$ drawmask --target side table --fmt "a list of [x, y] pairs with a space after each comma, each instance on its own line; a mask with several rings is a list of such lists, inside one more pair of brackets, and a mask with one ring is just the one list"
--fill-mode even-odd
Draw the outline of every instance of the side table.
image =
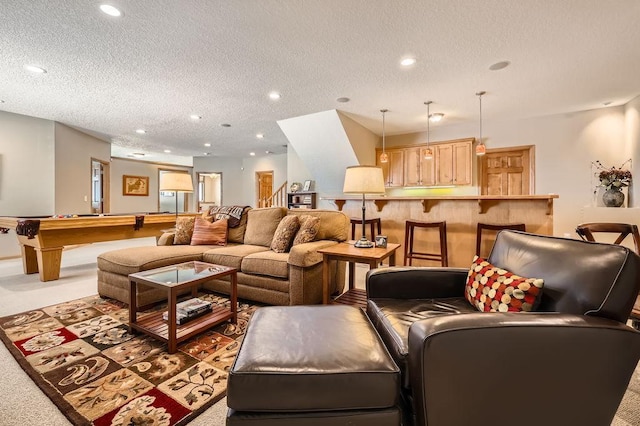
[[323, 304], [329, 304], [329, 283], [330, 279], [329, 274], [330, 269], [329, 266], [331, 260], [340, 261], [347, 261], [349, 270], [349, 290], [336, 298], [335, 301], [351, 304], [366, 304], [366, 292], [360, 289], [356, 289], [354, 285], [355, 263], [365, 263], [369, 265], [370, 269], [376, 269], [382, 261], [389, 258], [389, 266], [395, 266], [396, 260], [396, 251], [400, 246], [400, 244], [392, 243], [388, 243], [386, 248], [377, 247], [369, 248], [357, 248], [353, 245], [353, 241], [340, 243], [317, 251], [323, 255]]

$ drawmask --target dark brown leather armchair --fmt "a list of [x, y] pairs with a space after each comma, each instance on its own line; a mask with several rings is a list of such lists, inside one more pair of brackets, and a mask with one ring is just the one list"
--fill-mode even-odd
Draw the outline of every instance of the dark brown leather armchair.
[[450, 268], [389, 268], [372, 270], [367, 274], [368, 314], [402, 372], [402, 388], [408, 424], [436, 426], [493, 425], [548, 425], [605, 426], [611, 423], [640, 357], [640, 333], [624, 324], [640, 286], [640, 257], [625, 247], [529, 234], [517, 231], [500, 231], [488, 260], [493, 264], [525, 277], [544, 279], [542, 302], [535, 313], [480, 313], [463, 297], [468, 269]]

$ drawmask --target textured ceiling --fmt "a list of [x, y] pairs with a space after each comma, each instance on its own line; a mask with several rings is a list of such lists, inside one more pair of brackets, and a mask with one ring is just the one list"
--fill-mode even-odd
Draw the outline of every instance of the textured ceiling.
[[[59, 121], [111, 141], [124, 152], [143, 151], [152, 156], [168, 148], [176, 155], [201, 156], [205, 151], [221, 156], [285, 152], [286, 139], [275, 121], [337, 108], [371, 130], [381, 134], [381, 108], [390, 109], [386, 116], [387, 135], [425, 130], [426, 100], [432, 100], [431, 111], [446, 113], [440, 126], [478, 120], [477, 90], [485, 90], [483, 109], [484, 119], [512, 119], [600, 108], [606, 101], [618, 106], [640, 94], [640, 1], [634, 0], [382, 0], [106, 0], [102, 2], [91, 0], [3, 0], [0, 15], [0, 106], [1, 110]], [[100, 3], [112, 3], [125, 13], [118, 19], [99, 12]], [[47, 74], [35, 76], [22, 69], [26, 63], [46, 68]], [[512, 62], [506, 70], [490, 71], [489, 65], [504, 60]], [[418, 63], [406, 69], [399, 65], [400, 58], [414, 56]], [[280, 101], [270, 101], [268, 93], [274, 90], [283, 93]], [[203, 116], [198, 123], [189, 119], [190, 113]], [[139, 127], [148, 130], [144, 136], [134, 133]], [[352, 99], [347, 103], [337, 103], [339, 96]], [[257, 132], [265, 135], [263, 140], [256, 139]]]

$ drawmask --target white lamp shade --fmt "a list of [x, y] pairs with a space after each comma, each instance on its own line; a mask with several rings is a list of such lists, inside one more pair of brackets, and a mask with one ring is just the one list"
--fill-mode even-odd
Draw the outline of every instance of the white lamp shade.
[[171, 172], [164, 172], [160, 174], [159, 191], [172, 191], [193, 192], [193, 184], [191, 175], [189, 173]]
[[373, 194], [385, 193], [385, 189], [382, 168], [374, 166], [353, 166], [346, 169], [343, 191], [344, 193]]

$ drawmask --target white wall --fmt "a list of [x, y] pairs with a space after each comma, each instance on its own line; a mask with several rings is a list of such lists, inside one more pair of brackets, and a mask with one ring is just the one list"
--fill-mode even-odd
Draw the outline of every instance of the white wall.
[[[566, 233], [575, 236], [574, 229], [580, 220], [582, 207], [593, 203], [593, 194], [594, 186], [597, 182], [592, 175], [591, 162], [598, 160], [606, 166], [619, 166], [630, 157], [630, 151], [625, 144], [625, 107], [619, 106], [566, 114], [547, 116], [515, 121], [483, 121], [483, 136], [488, 149], [508, 146], [535, 145], [535, 161], [536, 167], [535, 194], [557, 193], [560, 197], [554, 201], [554, 233], [561, 236]], [[431, 126], [431, 142], [477, 136], [477, 128], [471, 125], [461, 126]], [[412, 134], [387, 137], [387, 146], [391, 146], [422, 142], [427, 139], [423, 132]], [[639, 153], [635, 152], [634, 165], [640, 161]], [[477, 195], [477, 186], [471, 189]], [[635, 149], [637, 150], [638, 141], [636, 136]]]
[[[54, 122], [27, 116], [0, 111], [0, 216], [48, 216], [54, 214], [54, 186], [55, 182], [54, 167]], [[0, 234], [0, 258], [19, 255], [20, 251], [14, 231], [7, 234]]]
[[640, 206], [640, 118], [640, 95], [625, 105], [625, 145], [631, 156], [634, 160], [632, 170], [632, 174], [636, 181], [635, 185], [631, 184], [630, 199], [630, 204], [636, 207]]
[[110, 143], [101, 140], [59, 123], [55, 123], [55, 214], [87, 214], [92, 213], [91, 197], [92, 189], [92, 183], [91, 158], [109, 163], [111, 147]]

